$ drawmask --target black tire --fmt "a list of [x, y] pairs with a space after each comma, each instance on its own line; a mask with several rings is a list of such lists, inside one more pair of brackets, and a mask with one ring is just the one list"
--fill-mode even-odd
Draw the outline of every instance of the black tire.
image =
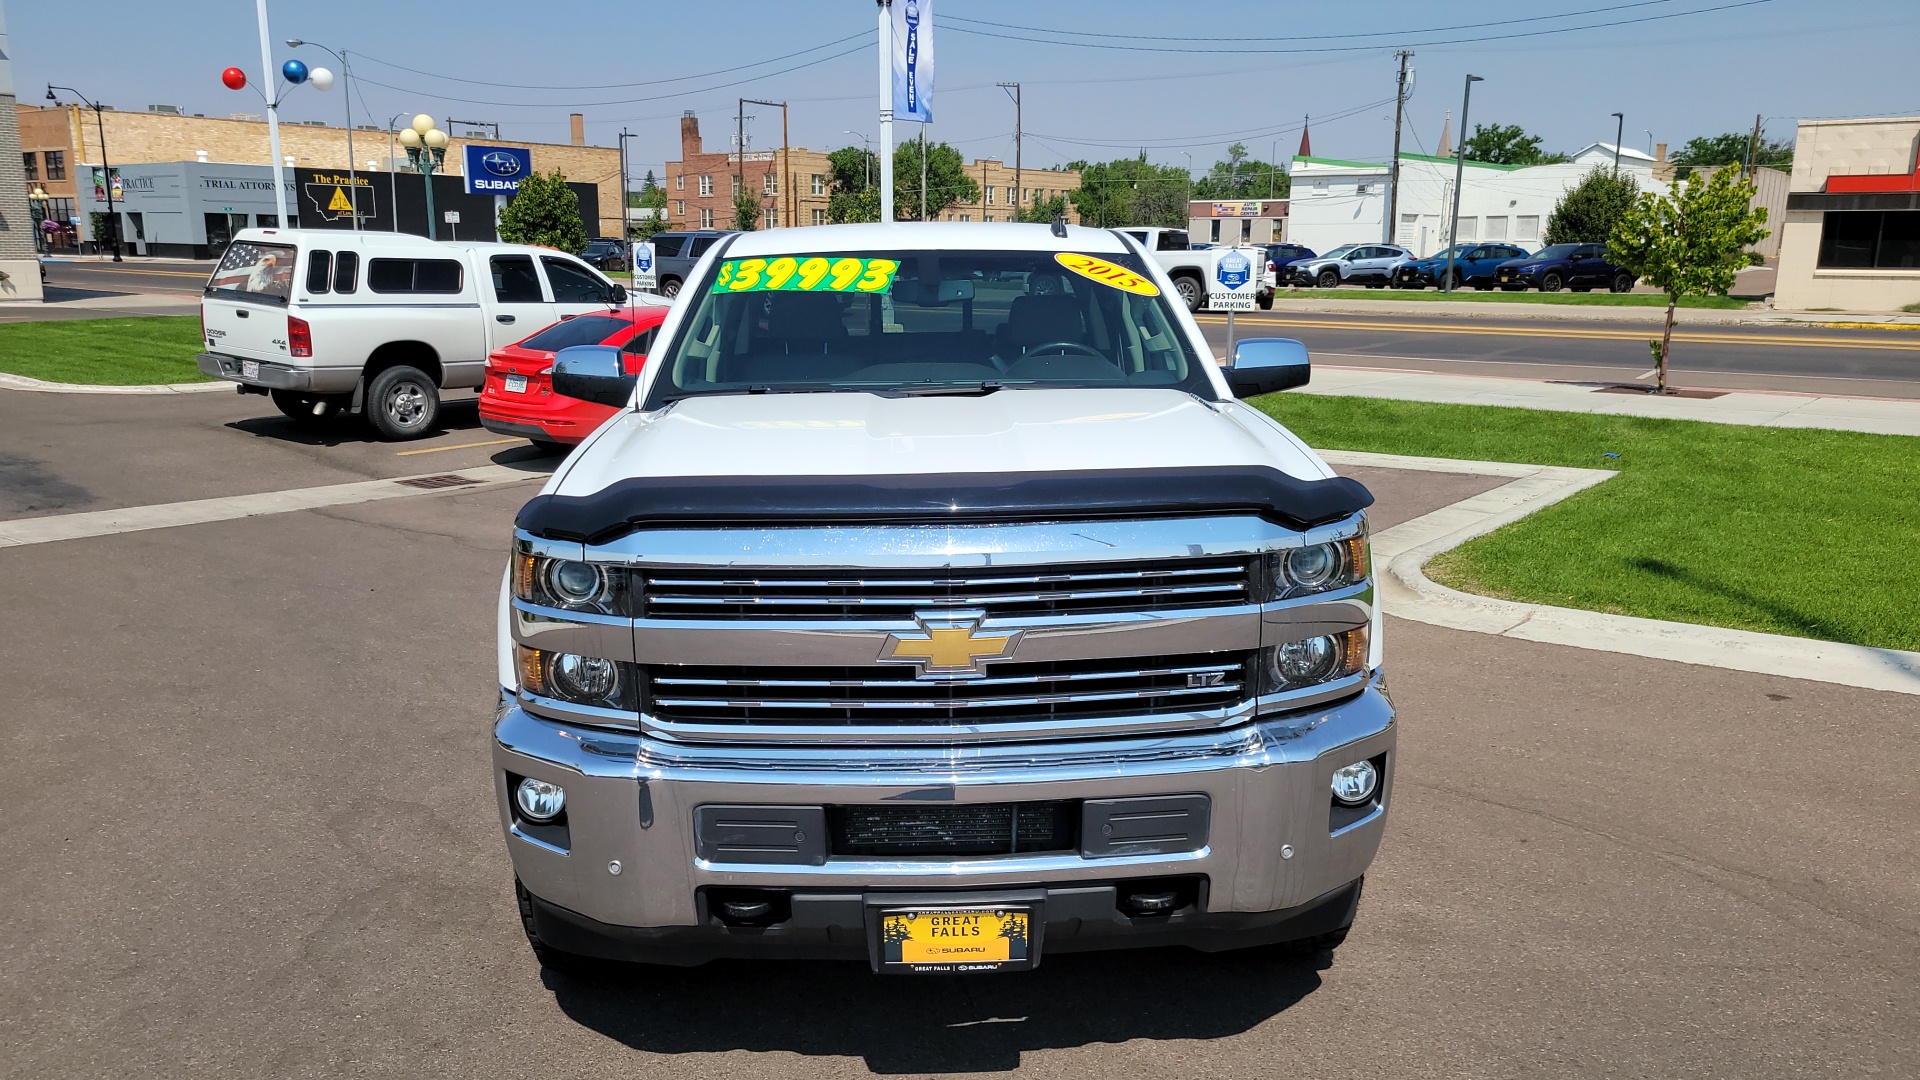
[[1341, 283], [1338, 271], [1332, 268], [1325, 268], [1317, 275], [1316, 282], [1321, 289], [1332, 289], [1338, 287]]
[[516, 904], [530, 949], [543, 968], [562, 974], [573, 975], [590, 974], [604, 969], [606, 963], [597, 959], [563, 951], [543, 942], [537, 933], [531, 895], [516, 877], [515, 882]]
[[1610, 291], [1617, 294], [1630, 292], [1634, 286], [1635, 282], [1634, 276], [1623, 272], [1615, 276], [1610, 285]]
[[658, 289], [661, 295], [670, 298], [678, 297], [681, 287], [681, 279], [673, 277], [663, 278]]
[[1547, 293], [1558, 292], [1563, 286], [1564, 280], [1558, 272], [1548, 272], [1541, 277], [1540, 291]]
[[1198, 313], [1205, 307], [1208, 297], [1201, 279], [1185, 274], [1173, 277], [1173, 284], [1181, 299], [1191, 312]]
[[1256, 306], [1261, 310], [1271, 310], [1274, 302], [1274, 293], [1270, 291], [1256, 296]]
[[1463, 279], [1457, 270], [1449, 274], [1443, 273], [1440, 278], [1440, 288], [1444, 291], [1457, 291], [1462, 287]]
[[440, 409], [440, 398], [434, 381], [419, 369], [404, 364], [382, 370], [371, 382], [365, 400], [365, 410], [369, 422], [382, 437], [391, 441], [409, 440], [423, 436], [435, 427]]

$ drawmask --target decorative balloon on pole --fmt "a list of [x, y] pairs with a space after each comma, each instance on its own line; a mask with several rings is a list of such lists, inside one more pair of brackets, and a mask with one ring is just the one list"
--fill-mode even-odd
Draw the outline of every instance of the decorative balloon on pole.
[[[334, 74], [326, 68], [309, 68], [303, 61], [291, 59], [280, 66], [280, 75], [286, 85], [270, 97], [262, 87], [253, 87], [266, 105], [270, 147], [270, 163], [278, 222], [283, 227], [290, 227], [290, 220], [286, 200], [286, 185], [281, 172], [284, 161], [281, 152], [278, 127], [278, 107], [292, 91], [309, 82], [320, 91], [328, 91], [334, 83]], [[257, 18], [260, 34], [263, 71], [272, 70], [271, 49], [266, 10], [266, 0], [256, 0]], [[242, 68], [230, 66], [221, 71], [221, 81], [226, 88], [237, 91], [250, 86], [249, 79]]]
[[410, 127], [399, 132], [400, 143], [405, 148], [410, 166], [423, 175], [427, 216], [428, 239], [438, 239], [431, 178], [434, 172], [443, 166], [448, 135], [437, 127], [433, 116], [424, 113], [415, 116]]

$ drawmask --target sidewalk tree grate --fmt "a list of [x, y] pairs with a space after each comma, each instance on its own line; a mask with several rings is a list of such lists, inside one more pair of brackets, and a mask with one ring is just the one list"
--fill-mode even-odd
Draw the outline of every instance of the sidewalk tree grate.
[[400, 485], [423, 489], [436, 489], [475, 485], [480, 485], [482, 481], [454, 474], [438, 475], [412, 478], [395, 481]]

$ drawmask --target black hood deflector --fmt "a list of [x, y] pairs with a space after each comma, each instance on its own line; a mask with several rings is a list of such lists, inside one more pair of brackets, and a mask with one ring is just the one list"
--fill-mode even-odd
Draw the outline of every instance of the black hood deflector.
[[998, 523], [1251, 513], [1293, 529], [1302, 529], [1341, 520], [1371, 505], [1375, 499], [1365, 486], [1347, 476], [1304, 481], [1268, 466], [1209, 467], [1001, 474], [917, 474], [870, 476], [691, 476], [630, 478], [585, 496], [539, 495], [523, 506], [515, 522], [522, 531], [551, 540], [603, 543], [640, 528], [838, 524]]

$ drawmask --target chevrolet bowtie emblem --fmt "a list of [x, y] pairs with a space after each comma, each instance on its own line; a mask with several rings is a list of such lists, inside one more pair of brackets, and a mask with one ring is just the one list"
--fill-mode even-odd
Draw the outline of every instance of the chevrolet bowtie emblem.
[[878, 662], [914, 664], [918, 669], [918, 677], [925, 679], [964, 679], [985, 676], [984, 662], [1009, 659], [1024, 631], [980, 631], [984, 616], [969, 613], [964, 615], [915, 615], [921, 631], [890, 634], [879, 653]]

